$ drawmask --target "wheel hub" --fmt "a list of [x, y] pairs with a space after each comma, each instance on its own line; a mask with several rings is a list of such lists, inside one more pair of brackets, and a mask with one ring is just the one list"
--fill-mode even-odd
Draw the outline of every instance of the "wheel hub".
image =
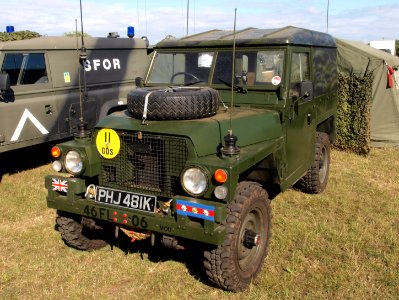
[[255, 246], [257, 246], [260, 244], [261, 238], [260, 234], [258, 234], [251, 230], [246, 230], [244, 234], [244, 238], [243, 243], [246, 248], [251, 249]]

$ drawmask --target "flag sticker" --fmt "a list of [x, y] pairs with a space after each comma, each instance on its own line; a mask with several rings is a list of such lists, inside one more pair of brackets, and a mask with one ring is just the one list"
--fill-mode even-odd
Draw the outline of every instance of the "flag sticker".
[[216, 207], [207, 205], [181, 200], [176, 200], [176, 206], [177, 214], [180, 215], [194, 217], [204, 219], [210, 221], [214, 221], [215, 219], [215, 208]]
[[98, 133], [96, 139], [96, 145], [97, 149], [101, 156], [102, 156], [107, 159], [111, 159], [115, 157], [119, 152], [120, 148], [120, 140], [118, 135], [115, 131], [111, 129], [103, 128]]
[[70, 74], [71, 73], [67, 72], [62, 73], [64, 74], [64, 82], [66, 83], [70, 83], [71, 81]]
[[68, 189], [68, 187], [67, 180], [64, 180], [56, 178], [52, 178], [52, 186], [54, 191], [57, 191], [67, 193]]

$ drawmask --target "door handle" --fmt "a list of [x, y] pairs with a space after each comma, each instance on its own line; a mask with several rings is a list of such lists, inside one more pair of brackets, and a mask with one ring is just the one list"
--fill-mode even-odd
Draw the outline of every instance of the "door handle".
[[53, 112], [53, 110], [52, 105], [48, 105], [50, 104], [46, 105], [45, 106], [45, 113], [48, 114], [52, 114]]

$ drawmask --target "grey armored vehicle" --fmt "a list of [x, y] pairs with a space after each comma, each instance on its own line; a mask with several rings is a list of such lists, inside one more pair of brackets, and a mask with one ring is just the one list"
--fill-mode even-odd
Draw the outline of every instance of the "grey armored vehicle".
[[76, 126], [81, 116], [80, 99], [83, 95], [79, 91], [84, 88], [83, 77], [86, 77], [87, 93], [82, 105], [84, 119], [91, 129], [99, 119], [113, 112], [126, 109], [126, 94], [135, 87], [135, 78], [144, 75], [148, 67], [147, 42], [137, 38], [94, 38], [88, 37], [83, 40], [87, 56], [84, 75], [83, 69], [79, 64], [79, 52], [82, 46], [81, 41], [73, 37], [40, 37], [33, 39], [0, 43], [0, 153], [23, 147], [61, 139], [69, 137], [76, 131]]

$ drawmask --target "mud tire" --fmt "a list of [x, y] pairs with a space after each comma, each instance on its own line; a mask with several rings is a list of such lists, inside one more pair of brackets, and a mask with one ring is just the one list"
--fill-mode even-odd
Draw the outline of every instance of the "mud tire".
[[148, 93], [152, 93], [149, 96], [147, 110], [147, 119], [152, 120], [183, 120], [203, 118], [215, 115], [219, 107], [219, 96], [216, 90], [209, 88], [181, 87], [183, 88], [166, 88], [162, 89], [156, 88], [145, 88], [136, 89], [130, 92], [127, 97], [127, 106], [129, 114], [134, 118], [142, 119], [144, 110], [145, 99]]
[[298, 186], [300, 190], [306, 193], [312, 194], [316, 194], [320, 193], [324, 191], [327, 185], [329, 175], [330, 163], [330, 156], [331, 148], [330, 144], [329, 137], [326, 133], [321, 132], [317, 132], [316, 136], [315, 153], [314, 161], [312, 165], [308, 170], [306, 174], [298, 181]]
[[[271, 233], [271, 210], [270, 201], [267, 193], [259, 184], [252, 182], [242, 182], [238, 184], [234, 201], [227, 206], [227, 217], [224, 223], [226, 227], [226, 237], [222, 245], [216, 247], [212, 247], [204, 251], [204, 264], [207, 276], [214, 283], [218, 286], [226, 290], [238, 292], [246, 289], [256, 278], [262, 268], [264, 260], [267, 255]], [[248, 230], [260, 235], [258, 240], [259, 244], [249, 248], [245, 242], [246, 233]]]
[[96, 250], [104, 247], [109, 244], [106, 240], [106, 230], [99, 226], [95, 224], [94, 220], [85, 218], [81, 216], [76, 215], [60, 211], [57, 211], [56, 223], [59, 231], [63, 240], [69, 246], [81, 250], [89, 250], [87, 251]]

